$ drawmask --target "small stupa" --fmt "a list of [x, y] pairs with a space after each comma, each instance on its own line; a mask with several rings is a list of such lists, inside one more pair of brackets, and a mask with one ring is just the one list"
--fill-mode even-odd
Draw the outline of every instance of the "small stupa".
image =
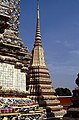
[[60, 102], [55, 95], [55, 91], [51, 84], [52, 83], [50, 78], [50, 74], [46, 64], [45, 58], [44, 51], [42, 44], [40, 30], [40, 22], [39, 7], [39, 0], [38, 1], [37, 14], [37, 18], [36, 33], [35, 41], [33, 50], [32, 51], [32, 57], [31, 64], [28, 71], [27, 76], [27, 82], [26, 80], [27, 84], [26, 82], [27, 88], [28, 91], [29, 89], [30, 95], [29, 97], [33, 99], [38, 102], [39, 106], [40, 106], [44, 108], [49, 108], [47, 107], [51, 108], [51, 109], [55, 114], [55, 116], [63, 116], [63, 115], [65, 111], [63, 110], [63, 106], [60, 105]]
[[69, 120], [74, 119], [72, 120], [79, 119], [79, 73], [78, 73], [76, 81], [75, 81], [78, 87], [77, 87], [72, 91], [73, 93], [73, 95], [71, 99], [73, 104], [73, 105], [70, 106], [67, 111], [67, 114], [64, 115], [64, 120]]

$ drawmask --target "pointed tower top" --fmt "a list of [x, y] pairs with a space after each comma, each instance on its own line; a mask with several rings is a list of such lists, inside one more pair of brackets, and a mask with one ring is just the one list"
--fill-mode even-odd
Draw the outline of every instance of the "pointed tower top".
[[41, 38], [40, 29], [40, 19], [39, 10], [40, 12], [39, 5], [39, 0], [37, 0], [37, 21], [36, 30], [36, 34], [34, 46], [42, 46]]
[[37, 7], [38, 5], [37, 10], [38, 14], [37, 15], [38, 20], [40, 18], [39, 13], [39, 0], [37, 0]]
[[37, 66], [46, 67], [46, 64], [44, 54], [44, 50], [42, 46], [41, 36], [40, 31], [40, 19], [39, 10], [40, 12], [39, 5], [39, 0], [37, 0], [37, 18], [36, 31], [35, 41], [34, 46], [32, 52], [32, 63], [31, 63], [33, 68], [33, 66], [39, 67]]

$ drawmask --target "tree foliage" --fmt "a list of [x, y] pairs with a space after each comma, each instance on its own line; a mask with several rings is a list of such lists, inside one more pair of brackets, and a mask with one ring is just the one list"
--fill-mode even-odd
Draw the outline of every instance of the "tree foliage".
[[56, 88], [55, 91], [56, 91], [56, 95], [61, 96], [71, 96], [72, 95], [70, 90], [67, 88]]

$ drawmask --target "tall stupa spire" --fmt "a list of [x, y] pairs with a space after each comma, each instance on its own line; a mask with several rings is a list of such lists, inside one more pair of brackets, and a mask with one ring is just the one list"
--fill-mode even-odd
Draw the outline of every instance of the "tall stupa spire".
[[40, 11], [39, 4], [39, 0], [37, 0], [37, 19], [36, 32], [35, 42], [34, 46], [38, 46], [38, 45], [42, 46], [41, 39], [40, 26]]
[[55, 91], [51, 84], [52, 82], [50, 78], [50, 74], [46, 64], [44, 52], [44, 50], [42, 46], [40, 31], [40, 19], [39, 10], [40, 12], [39, 5], [39, 0], [37, 0], [38, 4], [37, 9], [37, 17], [36, 32], [35, 41], [34, 46], [32, 52], [32, 59], [31, 64], [29, 68], [29, 70], [27, 76], [27, 89], [29, 89], [30, 95], [29, 97], [37, 101], [39, 105], [40, 106], [46, 108], [50, 107], [55, 113], [55, 116], [60, 116], [61, 114], [61, 117], [64, 113], [64, 110], [61, 108], [63, 108], [60, 104], [60, 102], [55, 95]]
[[[35, 40], [34, 47], [32, 51], [33, 57], [32, 62], [32, 66], [46, 66], [46, 63], [44, 55], [44, 50], [42, 46], [41, 36], [40, 29], [40, 13], [39, 0], [37, 0], [37, 18], [36, 29], [36, 33]], [[36, 57], [37, 54], [37, 59]]]

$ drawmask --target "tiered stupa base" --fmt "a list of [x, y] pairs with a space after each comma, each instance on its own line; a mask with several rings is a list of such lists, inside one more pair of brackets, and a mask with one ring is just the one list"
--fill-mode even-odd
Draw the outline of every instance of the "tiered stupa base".
[[[63, 106], [60, 105], [60, 101], [58, 100], [57, 97], [53, 95], [51, 95], [54, 98], [50, 99], [50, 96], [48, 95], [48, 97], [49, 99], [46, 99], [39, 102], [39, 106], [41, 106], [44, 107], [46, 110], [47, 108], [51, 108], [51, 110], [54, 113], [55, 117], [63, 117], [64, 114], [66, 114], [66, 111], [63, 109]], [[46, 106], [44, 106], [45, 104]], [[50, 94], [50, 93], [49, 93]]]

